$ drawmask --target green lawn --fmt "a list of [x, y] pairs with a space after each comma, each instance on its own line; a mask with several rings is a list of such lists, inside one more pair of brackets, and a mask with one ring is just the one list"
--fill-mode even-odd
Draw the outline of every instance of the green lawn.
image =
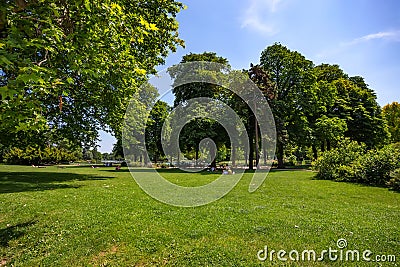
[[[252, 175], [246, 174], [235, 189], [223, 198], [206, 206], [194, 208], [181, 208], [169, 206], [152, 199], [139, 188], [126, 169], [117, 172], [112, 168], [102, 168], [94, 169], [85, 167], [65, 168], [49, 167], [41, 169], [29, 167], [0, 165], [0, 266], [145, 266], [156, 265], [185, 266], [265, 266], [286, 264], [273, 255], [275, 260], [262, 262], [257, 259], [257, 252], [267, 245], [270, 250], [301, 251], [311, 249], [319, 253], [327, 248], [337, 249], [336, 241], [344, 237], [348, 243], [347, 249], [363, 251], [369, 249], [375, 254], [393, 255], [397, 256], [397, 264], [384, 262], [383, 266], [398, 266], [400, 262], [400, 194], [385, 189], [351, 184], [314, 180], [314, 173], [300, 170], [271, 172], [262, 186], [255, 193], [249, 194], [247, 189]], [[164, 177], [183, 185], [203, 184], [217, 178], [215, 174], [190, 174], [167, 170], [163, 172]], [[285, 266], [377, 266], [377, 263], [328, 261], [327, 256], [323, 262], [288, 261]]]

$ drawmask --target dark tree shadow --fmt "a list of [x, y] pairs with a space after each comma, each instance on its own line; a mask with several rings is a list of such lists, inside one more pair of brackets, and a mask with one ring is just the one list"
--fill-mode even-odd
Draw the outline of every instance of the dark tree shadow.
[[0, 229], [0, 246], [4, 247], [8, 247], [10, 241], [13, 240], [17, 239], [26, 234], [27, 231], [30, 226], [32, 226], [38, 222], [34, 220], [32, 220], [27, 222], [18, 224], [13, 226], [9, 226], [3, 229]]
[[[154, 171], [155, 170], [160, 173], [188, 173], [186, 172], [176, 168], [166, 169], [161, 169], [143, 168], [134, 168], [135, 173], [136, 172], [140, 172], [149, 173]], [[107, 172], [115, 172], [113, 173], [122, 172], [129, 172], [129, 169], [127, 168], [122, 168], [119, 170], [111, 169], [100, 169], [100, 171]]]
[[66, 182], [76, 181], [93, 180], [104, 180], [109, 179], [115, 177], [111, 177], [88, 175], [82, 174], [68, 173], [46, 172], [0, 172], [0, 194], [3, 193], [26, 192], [27, 191], [39, 191], [59, 189], [72, 188], [78, 188], [81, 186], [77, 185], [66, 184]]

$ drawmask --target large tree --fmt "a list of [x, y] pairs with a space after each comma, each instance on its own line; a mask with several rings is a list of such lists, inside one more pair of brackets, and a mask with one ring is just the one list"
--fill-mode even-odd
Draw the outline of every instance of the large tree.
[[[223, 145], [230, 146], [229, 139], [223, 127], [213, 119], [205, 118], [196, 118], [188, 123], [183, 130], [180, 137], [180, 147], [186, 152], [194, 151], [196, 161], [198, 160], [199, 152], [199, 145], [200, 141], [207, 137], [212, 139], [217, 144], [217, 148]], [[175, 97], [174, 104], [175, 107], [181, 104], [185, 104], [189, 100], [194, 98], [203, 97], [220, 100], [224, 98], [226, 91], [222, 86], [205, 82], [191, 82], [178, 86], [174, 86], [173, 93]], [[205, 53], [197, 54], [191, 53], [182, 57], [181, 63], [196, 62], [213, 62], [218, 64], [212, 66], [218, 69], [210, 69], [208, 73], [204, 74], [208, 77], [212, 77], [210, 75], [216, 75], [221, 71], [229, 70], [230, 68], [227, 59], [216, 55], [216, 53], [210, 52], [203, 52]], [[187, 75], [193, 75], [187, 72], [187, 68], [178, 65], [170, 68], [168, 71], [175, 82], [184, 80]], [[210, 165], [216, 166], [215, 158]], [[200, 73], [195, 75], [201, 75]]]
[[277, 148], [276, 152], [278, 161], [278, 167], [284, 168], [284, 149], [288, 140], [301, 144], [307, 141], [310, 131], [307, 118], [313, 107], [312, 99], [314, 98], [315, 81], [315, 77], [312, 73], [313, 67], [313, 63], [296, 51], [292, 51], [280, 44], [276, 43], [268, 47], [262, 52], [260, 60], [261, 66], [270, 74], [272, 81], [276, 84], [277, 96], [272, 105], [272, 109], [277, 127]]
[[357, 76], [347, 79], [341, 78], [333, 82], [333, 84], [336, 88], [337, 92], [337, 98], [335, 99], [335, 103], [331, 111], [332, 114], [339, 118], [346, 120], [347, 128], [345, 135], [353, 140], [364, 143], [370, 148], [378, 147], [388, 142], [389, 134], [386, 123], [382, 116], [382, 110], [377, 102], [375, 92], [369, 88], [362, 77]]
[[78, 145], [85, 144], [92, 145], [97, 136], [99, 128], [109, 128], [117, 134], [120, 132], [124, 114], [128, 101], [148, 74], [156, 72], [154, 67], [164, 62], [164, 58], [179, 45], [183, 45], [183, 41], [178, 37], [176, 15], [183, 7], [181, 3], [170, 0], [135, 1], [87, 0], [31, 1], [7, 0], [0, 3], [0, 130], [1, 136], [0, 143], [7, 145], [21, 141], [42, 143], [67, 138]]

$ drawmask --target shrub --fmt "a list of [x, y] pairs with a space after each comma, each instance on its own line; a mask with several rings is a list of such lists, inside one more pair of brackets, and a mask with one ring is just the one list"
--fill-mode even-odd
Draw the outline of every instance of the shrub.
[[390, 188], [396, 191], [400, 191], [400, 169], [397, 169], [390, 174], [391, 179], [386, 183]]
[[396, 145], [388, 145], [378, 150], [374, 149], [365, 152], [365, 146], [356, 144], [356, 142], [347, 140], [341, 144], [338, 148], [323, 153], [322, 156], [313, 165], [314, 169], [318, 171], [317, 178], [330, 180], [351, 182], [355, 182], [372, 185], [377, 185], [381, 186], [390, 184], [391, 187], [396, 188], [400, 179], [399, 175], [394, 172], [396, 169], [400, 168], [400, 148]]
[[79, 150], [72, 151], [68, 151], [62, 148], [48, 146], [43, 149], [35, 147], [29, 146], [24, 149], [16, 148], [16, 147], [9, 149], [9, 151], [4, 154], [4, 161], [8, 164], [14, 164], [25, 165], [34, 164], [53, 163], [66, 162], [78, 160], [81, 154]]
[[16, 148], [12, 148], [4, 154], [4, 161], [9, 164], [24, 164], [24, 160], [23, 158], [24, 152], [22, 149]]
[[365, 184], [378, 185], [385, 185], [389, 181], [391, 177], [391, 173], [400, 167], [399, 163], [400, 157], [399, 151], [394, 146], [388, 145], [379, 150], [372, 150], [368, 151], [365, 155], [361, 156], [359, 160], [359, 164], [357, 174], [357, 181]]
[[318, 171], [317, 178], [322, 179], [329, 180], [348, 181], [353, 179], [354, 171], [350, 169], [354, 167], [350, 165], [364, 153], [365, 149], [365, 145], [357, 143], [356, 141], [352, 141], [348, 139], [344, 139], [341, 143], [339, 143], [338, 147], [329, 151], [324, 152], [313, 164], [314, 170]]
[[286, 158], [286, 165], [289, 166], [295, 166], [297, 162], [297, 157], [294, 154], [290, 155], [290, 156]]

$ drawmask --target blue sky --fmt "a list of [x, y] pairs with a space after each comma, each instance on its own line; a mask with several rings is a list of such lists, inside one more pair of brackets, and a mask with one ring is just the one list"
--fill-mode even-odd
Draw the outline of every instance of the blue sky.
[[[373, 0], [246, 0], [239, 1], [231, 0], [189, 0], [183, 2], [188, 8], [180, 12], [177, 18], [180, 25], [180, 37], [186, 42], [185, 49], [181, 48], [167, 58], [165, 66], [159, 66], [159, 70], [180, 62], [182, 56], [190, 52], [199, 53], [210, 51], [228, 59], [233, 68], [239, 69], [248, 68], [251, 63], [258, 63], [261, 52], [268, 46], [278, 41], [292, 50], [296, 50], [316, 64], [324, 63], [337, 64], [350, 76], [359, 75], [365, 78], [370, 87], [376, 91], [379, 104], [383, 106], [394, 101], [400, 101], [400, 1], [396, 0], [377, 1]], [[110, 151], [114, 140], [109, 136], [101, 133], [102, 142], [100, 151], [105, 152]]]

